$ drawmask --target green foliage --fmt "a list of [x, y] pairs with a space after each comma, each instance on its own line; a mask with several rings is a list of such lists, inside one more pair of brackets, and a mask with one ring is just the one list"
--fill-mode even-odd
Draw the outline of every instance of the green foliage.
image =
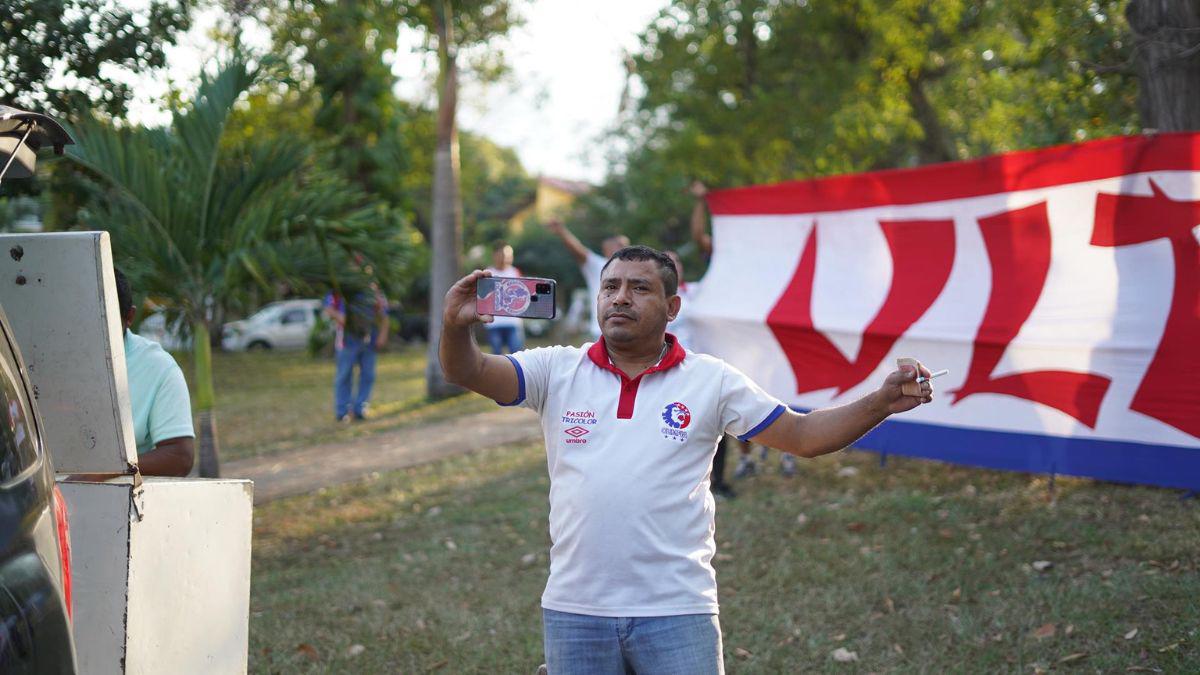
[[[533, 200], [537, 182], [527, 173], [513, 149], [500, 146], [480, 135], [461, 130], [459, 137], [461, 152], [460, 175], [460, 194], [463, 212], [463, 239], [467, 248], [479, 244], [487, 244], [496, 239], [508, 237], [508, 219]], [[434, 112], [426, 110], [415, 110], [405, 129], [421, 170], [408, 171], [403, 179], [412, 196], [414, 211], [414, 224], [427, 235], [431, 218], [432, 164], [436, 135]]]
[[621, 222], [634, 240], [677, 246], [686, 240], [690, 199], [683, 190], [691, 176], [717, 187], [770, 182], [958, 159], [1136, 131], [1135, 82], [1126, 67], [1132, 48], [1122, 11], [1124, 0], [1079, 3], [1068, 0], [1034, 0], [1027, 2], [944, 0], [851, 0], [844, 2], [757, 0], [676, 0], [641, 35], [641, 48], [633, 60], [645, 91], [618, 134], [632, 149], [589, 203], [588, 223]]
[[573, 258], [565, 252], [562, 242], [544, 227], [531, 221], [526, 224], [521, 235], [512, 241], [514, 249], [514, 264], [524, 275], [555, 279], [558, 283], [557, 298], [560, 312], [568, 307], [571, 292], [576, 288], [584, 287], [585, 283], [578, 267]]
[[334, 3], [289, 1], [277, 11], [274, 20], [274, 40], [279, 49], [304, 66], [300, 75], [308, 86], [304, 91], [313, 130], [318, 131], [332, 162], [347, 179], [357, 184], [363, 191], [396, 207], [409, 206], [408, 196], [394, 176], [406, 170], [410, 158], [401, 127], [406, 117], [404, 106], [391, 92], [394, 80], [384, 54], [396, 48], [397, 33], [405, 12], [402, 4], [388, 0], [360, 0]]
[[234, 102], [263, 75], [236, 55], [215, 77], [203, 76], [196, 95], [187, 107], [175, 110], [170, 128], [115, 128], [99, 120], [85, 120], [74, 130], [78, 143], [68, 153], [88, 176], [94, 199], [83, 215], [85, 225], [112, 232], [115, 258], [141, 292], [166, 300], [173, 311], [185, 316], [192, 327], [215, 324], [254, 287], [272, 295], [282, 285], [303, 290], [349, 266], [346, 256], [354, 251], [386, 281], [408, 246], [401, 232], [389, 227], [365, 201], [362, 194], [339, 177], [318, 166], [311, 146], [294, 138], [270, 137], [221, 142]]
[[313, 359], [332, 351], [331, 347], [335, 336], [335, 329], [333, 324], [323, 311], [317, 317], [316, 321], [310, 331], [306, 343], [306, 353]]
[[194, 0], [152, 0], [139, 9], [130, 9], [110, 0], [7, 0], [0, 11], [0, 90], [0, 102], [35, 110], [61, 118], [72, 118], [85, 109], [121, 116], [132, 93], [130, 87], [114, 78], [112, 65], [131, 71], [159, 68], [165, 64], [164, 48], [190, 27], [190, 15]]
[[[486, 44], [496, 36], [504, 34], [522, 22], [516, 10], [519, 2], [514, 0], [403, 0], [405, 20], [408, 24], [424, 30], [431, 44], [436, 42], [438, 13], [448, 9], [452, 16], [451, 22], [456, 48]], [[498, 74], [501, 70], [502, 54], [495, 54], [498, 58], [479, 57], [478, 64], [491, 66], [484, 69], [484, 74]]]
[[[398, 230], [406, 220], [428, 240], [431, 215], [433, 156], [436, 140], [435, 112], [399, 99], [393, 93], [394, 78], [384, 58], [395, 48], [401, 23], [432, 31], [433, 6], [429, 3], [377, 0], [331, 3], [290, 0], [275, 9], [271, 20], [277, 52], [285, 55], [291, 66], [292, 87], [262, 87], [251, 94], [247, 106], [234, 114], [232, 137], [260, 135], [312, 139], [326, 164], [360, 188], [367, 199], [378, 201], [380, 217], [390, 219]], [[531, 199], [534, 185], [513, 152], [476, 135], [463, 132], [461, 173], [465, 239], [468, 245], [507, 235], [507, 218]], [[455, 4], [456, 41], [467, 46], [506, 29], [516, 20], [509, 2]], [[427, 303], [429, 259], [424, 245], [413, 239], [416, 254], [406, 261], [409, 265], [395, 275], [398, 282], [385, 290], [411, 309]]]

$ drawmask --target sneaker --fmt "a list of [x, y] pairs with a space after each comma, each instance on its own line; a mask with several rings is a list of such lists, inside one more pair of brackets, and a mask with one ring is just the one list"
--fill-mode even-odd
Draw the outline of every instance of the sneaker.
[[789, 478], [793, 477], [796, 473], [797, 469], [795, 457], [792, 454], [782, 453], [780, 471], [783, 476]]
[[340, 424], [346, 424], [350, 423], [352, 418], [349, 414], [345, 414], [335, 417], [335, 423]]
[[750, 459], [749, 455], [742, 455], [739, 459], [739, 461], [734, 473], [734, 479], [741, 479], [749, 477], [756, 473], [756, 466], [754, 460]]

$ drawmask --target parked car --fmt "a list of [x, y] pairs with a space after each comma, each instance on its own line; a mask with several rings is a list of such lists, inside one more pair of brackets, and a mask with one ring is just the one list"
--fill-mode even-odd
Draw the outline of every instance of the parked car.
[[56, 485], [50, 458], [42, 442], [42, 427], [29, 380], [6, 317], [0, 309], [0, 449], [0, 673], [75, 673], [75, 652], [71, 629], [70, 544], [66, 504]]
[[169, 324], [164, 313], [155, 311], [142, 320], [137, 329], [138, 335], [159, 343], [165, 350], [173, 352], [188, 351], [192, 346], [191, 336], [184, 337], [178, 325]]
[[259, 349], [301, 349], [307, 347], [309, 335], [322, 311], [322, 302], [317, 299], [298, 299], [270, 303], [246, 319], [225, 324], [222, 333], [222, 347], [229, 351], [237, 351]]

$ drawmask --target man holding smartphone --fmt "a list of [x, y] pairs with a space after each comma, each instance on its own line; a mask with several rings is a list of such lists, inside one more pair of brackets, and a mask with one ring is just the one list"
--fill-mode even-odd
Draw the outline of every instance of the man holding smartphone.
[[920, 366], [890, 373], [878, 390], [853, 403], [803, 415], [791, 411], [733, 367], [714, 357], [687, 351], [665, 328], [680, 310], [677, 268], [665, 254], [642, 245], [619, 249], [605, 265], [595, 307], [603, 337], [585, 348], [555, 346], [500, 356], [482, 354], [471, 336], [472, 324], [492, 320], [476, 312], [476, 285], [488, 272], [476, 271], [457, 282], [447, 293], [439, 357], [447, 381], [469, 388], [504, 405], [523, 405], [540, 414], [551, 481], [550, 574], [542, 600], [546, 662], [551, 673], [723, 673], [715, 572], [710, 562], [715, 552], [715, 503], [707, 487], [717, 440], [730, 433], [807, 458], [842, 450], [893, 413], [908, 411], [933, 398], [928, 380], [920, 385], [920, 396], [905, 396], [900, 386], [930, 372]]

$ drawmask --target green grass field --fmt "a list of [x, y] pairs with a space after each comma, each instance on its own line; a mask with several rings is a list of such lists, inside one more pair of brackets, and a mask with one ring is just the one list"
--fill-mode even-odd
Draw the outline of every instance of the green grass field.
[[[1172, 491], [1059, 479], [1053, 500], [1044, 478], [894, 458], [882, 469], [873, 454], [847, 453], [803, 464], [794, 480], [766, 474], [738, 483], [740, 498], [718, 504], [718, 569], [727, 670], [732, 673], [1030, 673], [1042, 671], [1200, 673], [1200, 504]], [[547, 482], [543, 449], [529, 446], [488, 451], [381, 476], [365, 483], [267, 504], [256, 509], [249, 660], [252, 672], [455, 673], [531, 673], [541, 661], [539, 597], [547, 572]], [[831, 656], [842, 648], [858, 660], [842, 663]]]
[[[228, 461], [258, 455], [277, 453], [322, 442], [344, 440], [416, 423], [433, 421], [457, 414], [491, 409], [494, 405], [474, 396], [463, 396], [436, 403], [429, 403], [425, 396], [425, 345], [401, 346], [379, 356], [370, 412], [372, 416], [366, 421], [347, 425], [334, 423], [333, 414], [333, 392], [334, 362], [330, 357], [314, 358], [303, 352], [268, 352], [214, 353], [214, 382], [218, 430], [222, 461]], [[187, 354], [175, 354], [190, 381], [191, 367]]]

